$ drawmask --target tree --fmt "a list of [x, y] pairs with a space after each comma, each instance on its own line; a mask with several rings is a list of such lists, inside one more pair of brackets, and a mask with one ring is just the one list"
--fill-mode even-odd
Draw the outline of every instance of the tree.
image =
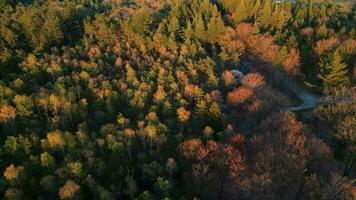
[[59, 190], [58, 194], [61, 200], [62, 199], [67, 199], [74, 198], [77, 193], [79, 192], [80, 188], [80, 186], [73, 181], [72, 180], [68, 180], [63, 186], [59, 188]]
[[256, 21], [258, 21], [260, 25], [264, 28], [268, 28], [271, 23], [271, 19], [270, 18], [272, 15], [274, 4], [274, 0], [264, 0], [261, 9], [257, 18]]
[[258, 89], [266, 85], [266, 83], [263, 76], [259, 73], [248, 73], [242, 81], [242, 85], [247, 88], [254, 89]]
[[12, 136], [8, 136], [6, 139], [4, 146], [3, 144], [3, 149], [5, 153], [15, 154], [19, 148], [19, 145], [16, 137]]
[[9, 105], [2, 105], [0, 108], [0, 123], [5, 123], [5, 125], [9, 125], [10, 126], [12, 131], [15, 132], [15, 127], [14, 129], [13, 121], [16, 117], [16, 109], [13, 107]]
[[345, 165], [343, 175], [346, 176], [352, 171], [356, 162], [356, 129], [355, 125], [356, 121], [356, 117], [354, 116], [348, 116], [340, 123], [337, 129], [336, 138], [341, 141], [342, 147], [345, 163]]
[[238, 23], [243, 21], [247, 19], [248, 15], [249, 10], [248, 12], [246, 2], [245, 0], [242, 0], [237, 2], [238, 5], [234, 11], [233, 10], [232, 16], [235, 22]]
[[207, 35], [207, 39], [209, 43], [213, 44], [221, 41], [223, 37], [224, 35], [225, 37], [225, 27], [224, 22], [223, 22], [219, 12], [218, 11], [216, 7], [214, 7], [212, 16], [210, 20], [207, 25], [207, 32], [206, 30]]
[[14, 99], [13, 100], [16, 105], [17, 113], [22, 117], [26, 117], [31, 116], [33, 112], [32, 110], [34, 105], [33, 100], [25, 95], [15, 95]]
[[150, 31], [150, 26], [153, 20], [153, 18], [150, 11], [146, 9], [141, 9], [137, 11], [131, 16], [131, 17], [128, 23], [128, 25], [132, 32], [139, 35], [140, 36], [145, 37], [149, 35]]
[[183, 123], [189, 120], [190, 116], [190, 111], [188, 111], [183, 107], [181, 107], [177, 109], [178, 119]]
[[253, 91], [247, 88], [241, 87], [240, 87], [228, 93], [227, 97], [227, 101], [230, 105], [237, 106], [243, 104], [246, 100], [250, 99], [253, 95]]
[[324, 59], [319, 63], [320, 67], [320, 71], [319, 78], [323, 81], [323, 85], [324, 89], [336, 88], [340, 88], [344, 86], [347, 86], [350, 82], [348, 75], [348, 72], [347, 65], [343, 63], [341, 56], [340, 56], [338, 51], [336, 51], [331, 54], [330, 54]]
[[223, 119], [223, 115], [219, 105], [217, 102], [213, 102], [210, 106], [208, 110], [208, 121], [210, 125], [211, 125], [214, 130], [218, 131], [222, 130], [222, 125], [223, 125], [222, 121]]
[[14, 180], [18, 180], [18, 179], [20, 175], [20, 173], [25, 169], [21, 166], [15, 167], [14, 164], [11, 164], [11, 165], [7, 167], [3, 174], [6, 179], [6, 180], [10, 181]]
[[229, 71], [227, 70], [222, 73], [222, 77], [223, 83], [225, 87], [228, 87], [234, 84], [236, 80], [235, 79], [234, 75]]
[[204, 22], [201, 16], [202, 15], [199, 15], [195, 17], [193, 23], [194, 36], [196, 39], [203, 40], [206, 34], [206, 30]]
[[62, 132], [58, 130], [54, 131], [47, 133], [47, 140], [50, 148], [57, 149], [62, 149], [62, 151], [64, 147], [66, 143], [66, 141], [64, 139]]
[[283, 69], [288, 74], [292, 76], [295, 76], [300, 75], [301, 71], [300, 66], [301, 63], [300, 62], [299, 52], [294, 48], [292, 48], [286, 58], [282, 63]]
[[67, 164], [68, 171], [73, 175], [76, 177], [80, 177], [81, 176], [83, 172], [82, 165], [80, 162], [71, 162]]
[[155, 103], [159, 104], [164, 101], [167, 95], [165, 91], [164, 92], [164, 87], [160, 85], [157, 88], [157, 90], [155, 94], [154, 95], [154, 99], [153, 99]]
[[41, 165], [45, 167], [53, 167], [55, 164], [55, 160], [52, 155], [51, 155], [47, 152], [45, 152], [40, 155]]
[[47, 17], [42, 27], [42, 30], [40, 36], [39, 35], [40, 41], [40, 46], [43, 48], [48, 48], [57, 45], [61, 44], [64, 38], [64, 35], [62, 31], [61, 23], [62, 23], [60, 19], [55, 14], [51, 13], [47, 16]]

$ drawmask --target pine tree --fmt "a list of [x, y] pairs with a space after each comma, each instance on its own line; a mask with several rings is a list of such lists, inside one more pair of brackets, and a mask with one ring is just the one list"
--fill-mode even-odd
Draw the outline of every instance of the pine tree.
[[63, 34], [61, 26], [61, 20], [57, 16], [53, 14], [49, 14], [43, 25], [43, 28], [40, 35], [40, 46], [43, 48], [47, 48], [53, 46], [51, 45], [56, 45], [61, 43], [63, 39]]
[[205, 30], [205, 25], [203, 20], [200, 14], [199, 16], [197, 16], [194, 20], [194, 35], [196, 39], [203, 39], [205, 36], [206, 31]]
[[348, 75], [347, 77], [348, 72], [347, 65], [343, 62], [341, 57], [338, 51], [335, 51], [320, 62], [320, 71], [319, 78], [323, 81], [323, 85], [324, 89], [339, 88], [348, 85], [350, 81]]
[[208, 42], [209, 42], [212, 44], [220, 41], [221, 39], [225, 34], [225, 27], [219, 12], [218, 11], [216, 7], [214, 7], [213, 15], [208, 24], [207, 29]]
[[185, 30], [184, 31], [184, 40], [187, 41], [185, 40], [190, 40], [193, 34], [193, 30], [192, 25], [190, 21], [188, 21], [187, 24], [187, 26]]
[[168, 29], [169, 33], [171, 33], [176, 34], [176, 33], [180, 28], [180, 26], [178, 18], [174, 16], [170, 21], [168, 25]]
[[243, 0], [239, 1], [238, 0], [238, 5], [234, 12], [233, 12], [232, 16], [235, 22], [237, 23], [241, 22], [247, 18], [248, 17], [248, 13], [245, 1]]
[[263, 5], [260, 11], [259, 11], [260, 13], [256, 20], [262, 27], [267, 28], [271, 23], [271, 17], [273, 13], [274, 1], [275, 0], [266, 0]]

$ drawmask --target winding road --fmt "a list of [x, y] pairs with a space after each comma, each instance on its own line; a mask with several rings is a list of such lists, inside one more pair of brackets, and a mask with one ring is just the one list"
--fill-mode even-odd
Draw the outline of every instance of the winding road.
[[[312, 109], [316, 107], [321, 103], [328, 104], [333, 104], [339, 102], [353, 103], [354, 95], [344, 96], [335, 96], [321, 97], [311, 92], [304, 87], [299, 84], [298, 82], [291, 79], [285, 74], [282, 72], [277, 71], [275, 74], [275, 78], [282, 84], [297, 97], [299, 98], [302, 103], [298, 105], [285, 107], [278, 107], [279, 112], [294, 112]], [[250, 72], [251, 70], [249, 66], [249, 62], [241, 61], [238, 65], [235, 70], [232, 70], [233, 74], [239, 78], [244, 78], [246, 74]]]
[[[276, 74], [276, 78], [283, 84], [293, 93], [299, 98], [302, 103], [300, 105], [285, 107], [278, 107], [278, 111], [285, 112], [289, 111], [293, 112], [306, 110], [314, 108], [319, 105], [320, 101], [321, 103], [320, 97], [310, 92], [306, 89], [294, 81], [289, 79], [287, 76], [284, 76], [277, 72]], [[249, 64], [246, 63], [248, 62], [240, 62], [235, 71], [235, 73], [237, 72], [241, 72], [242, 76], [246, 75], [250, 70], [249, 68]]]
[[294, 112], [297, 111], [301, 111], [310, 109], [314, 108], [319, 105], [320, 101], [320, 97], [310, 92], [306, 89], [295, 82], [279, 75], [277, 75], [277, 78], [280, 79], [283, 84], [300, 99], [302, 103], [300, 105], [287, 107], [278, 107], [279, 111], [283, 112], [290, 111]]

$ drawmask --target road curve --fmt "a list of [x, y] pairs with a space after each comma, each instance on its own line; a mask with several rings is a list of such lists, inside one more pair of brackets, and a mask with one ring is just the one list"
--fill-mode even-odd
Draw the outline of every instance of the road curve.
[[[297, 82], [290, 79], [286, 76], [278, 72], [276, 74], [276, 78], [279, 79], [280, 83], [283, 84], [293, 93], [300, 99], [302, 103], [301, 104], [296, 106], [282, 107], [278, 107], [278, 111], [285, 112], [289, 111], [293, 112], [306, 110], [314, 108], [318, 106], [320, 102], [320, 97], [310, 92], [305, 88], [299, 85]], [[245, 71], [248, 71], [249, 66], [246, 62], [242, 62], [242, 65], [237, 66], [237, 71], [241, 71], [243, 72], [241, 69], [247, 68], [246, 69]], [[242, 74], [245, 75], [245, 73]]]
[[313, 94], [307, 90], [303, 87], [298, 85], [296, 82], [292, 81], [287, 78], [283, 78], [279, 76], [278, 78], [282, 80], [280, 81], [291, 91], [297, 96], [299, 97], [299, 98], [302, 102], [300, 105], [287, 107], [278, 107], [279, 111], [283, 112], [290, 111], [294, 112], [297, 111], [301, 111], [310, 109], [314, 108], [318, 106], [320, 102], [320, 97]]

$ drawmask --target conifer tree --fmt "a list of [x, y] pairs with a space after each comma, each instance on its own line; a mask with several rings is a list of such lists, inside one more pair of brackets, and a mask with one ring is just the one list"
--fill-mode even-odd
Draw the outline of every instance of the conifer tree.
[[323, 81], [323, 85], [324, 89], [339, 88], [348, 85], [350, 81], [348, 75], [347, 77], [348, 72], [347, 65], [343, 62], [341, 57], [338, 51], [335, 51], [320, 62], [320, 71], [319, 78]]
[[40, 35], [40, 45], [42, 48], [46, 48], [50, 47], [54, 45], [57, 45], [61, 43], [63, 39], [63, 34], [61, 26], [61, 20], [54, 14], [49, 14], [43, 25], [43, 28]]
[[205, 35], [206, 31], [205, 30], [205, 25], [203, 20], [201, 16], [201, 15], [197, 16], [196, 16], [194, 20], [194, 35], [196, 39], [203, 39]]
[[219, 12], [218, 11], [216, 7], [214, 7], [213, 15], [209, 22], [207, 26], [207, 30], [208, 42], [210, 42], [212, 44], [220, 41], [223, 36], [224, 36], [225, 32], [225, 27]]
[[243, 0], [239, 1], [237, 1], [238, 5], [234, 12], [233, 12], [232, 16], [234, 20], [236, 23], [244, 21], [247, 18], [248, 14], [248, 13], [245, 1]]

